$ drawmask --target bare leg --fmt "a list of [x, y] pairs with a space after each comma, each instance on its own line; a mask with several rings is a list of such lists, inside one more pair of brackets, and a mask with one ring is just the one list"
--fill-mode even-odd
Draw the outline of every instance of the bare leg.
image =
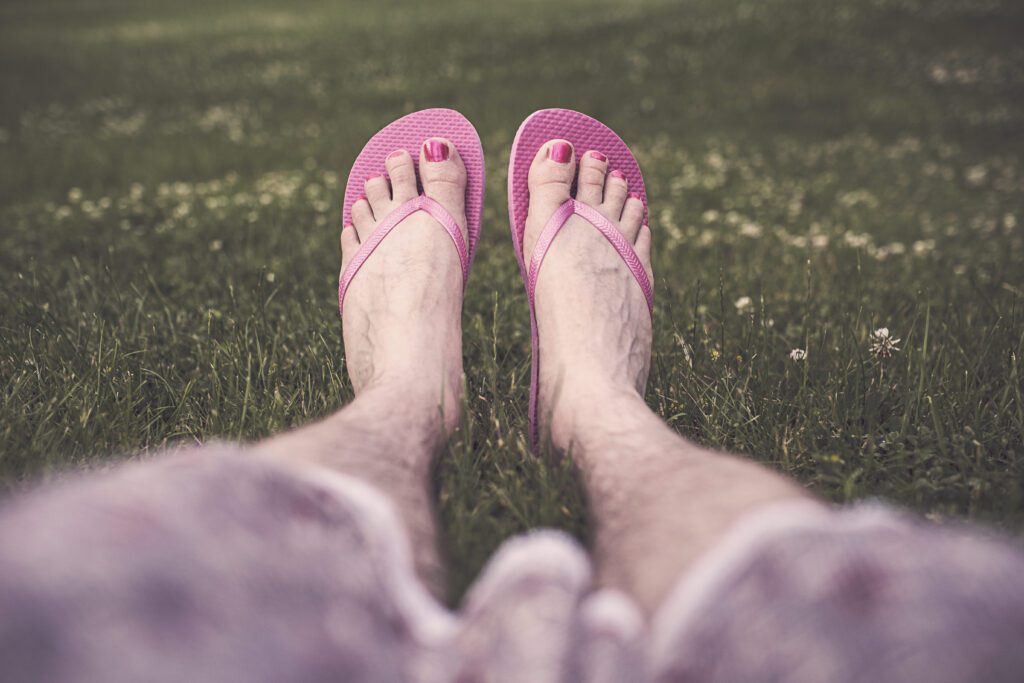
[[[595, 229], [575, 216], [557, 237], [543, 263], [536, 291], [541, 354], [541, 416], [555, 447], [570, 453], [583, 475], [596, 531], [596, 559], [599, 582], [631, 594], [649, 616], [678, 578], [701, 555], [711, 548], [738, 518], [766, 503], [790, 499], [809, 499], [809, 495], [792, 482], [750, 462], [704, 449], [676, 435], [647, 407], [642, 398], [650, 363], [651, 325], [643, 295], [619, 257]], [[531, 201], [524, 248], [527, 254], [551, 214], [568, 197], [575, 170], [572, 160], [581, 153], [577, 199], [597, 208], [629, 238], [650, 275], [651, 231], [642, 223], [643, 209], [639, 198], [629, 197], [625, 179], [608, 168], [603, 156], [576, 149], [568, 162], [560, 163], [561, 154], [547, 154], [554, 140], [541, 149], [530, 171]]]
[[789, 499], [811, 498], [807, 493], [792, 482], [752, 462], [728, 454], [709, 451], [680, 437], [651, 412], [637, 393], [609, 391], [596, 401], [575, 401], [577, 418], [568, 420], [572, 456], [582, 470], [597, 532], [595, 539], [599, 581], [632, 594], [646, 614], [651, 615], [674, 584], [693, 561], [713, 547], [738, 518], [764, 504]]
[[[293, 463], [313, 463], [368, 481], [390, 498], [410, 535], [418, 576], [439, 596], [444, 578], [436, 544], [437, 529], [429, 488], [429, 469], [446, 433], [457, 424], [462, 388], [461, 331], [462, 276], [458, 258], [447, 233], [428, 215], [419, 212], [404, 220], [374, 251], [348, 289], [344, 309], [344, 332], [347, 368], [357, 395], [354, 401], [339, 412], [319, 422], [256, 444], [254, 450]], [[353, 206], [353, 226], [346, 227], [341, 235], [343, 269], [379, 223], [397, 206], [416, 195], [416, 177], [411, 158], [404, 150], [387, 159], [389, 179], [381, 175], [366, 181], [366, 199]], [[444, 205], [466, 231], [463, 200], [467, 174], [453, 145], [440, 140], [421, 151], [420, 169], [424, 192]]]

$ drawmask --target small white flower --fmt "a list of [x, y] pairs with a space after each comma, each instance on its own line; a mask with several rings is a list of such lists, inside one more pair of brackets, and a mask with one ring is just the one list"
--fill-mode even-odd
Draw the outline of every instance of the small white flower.
[[757, 239], [763, 235], [763, 227], [756, 223], [748, 221], [748, 222], [743, 223], [740, 229], [740, 234], [744, 236]]
[[806, 358], [807, 354], [805, 350], [800, 348], [792, 349], [789, 355], [790, 359], [796, 362], [802, 361]]
[[752, 309], [753, 304], [752, 299], [748, 296], [742, 296], [735, 301], [734, 305], [738, 312], [743, 313], [748, 311]]
[[935, 249], [935, 245], [936, 243], [934, 239], [929, 239], [925, 240], [917, 240], [912, 244], [913, 253], [918, 256], [923, 255]]
[[982, 185], [988, 177], [988, 169], [983, 165], [977, 165], [968, 168], [964, 174], [966, 180], [969, 185], [976, 187]]
[[898, 345], [902, 339], [890, 336], [889, 328], [883, 327], [875, 330], [870, 337], [870, 349], [872, 354], [877, 358], [886, 358], [890, 357], [896, 352], [900, 350]]

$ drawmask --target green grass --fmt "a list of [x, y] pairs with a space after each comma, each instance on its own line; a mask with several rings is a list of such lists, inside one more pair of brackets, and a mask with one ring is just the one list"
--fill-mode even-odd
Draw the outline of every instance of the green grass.
[[[457, 595], [504, 537], [543, 524], [586, 536], [583, 499], [571, 469], [533, 458], [524, 446], [529, 340], [527, 311], [508, 237], [504, 193], [507, 151], [519, 121], [538, 107], [565, 106], [589, 112], [613, 126], [634, 147], [648, 180], [656, 248], [657, 306], [650, 402], [680, 432], [702, 443], [745, 453], [839, 503], [876, 495], [934, 517], [965, 517], [1019, 532], [1024, 526], [1024, 165], [1024, 7], [1012, 0], [879, 0], [838, 4], [809, 0], [670, 0], [459, 2], [199, 2], [22, 0], [0, 6], [0, 476], [5, 489], [180, 440], [254, 439], [325, 414], [350, 399], [336, 310], [337, 244], [342, 176], [368, 135], [403, 113], [428, 106], [458, 107], [478, 126], [488, 155], [489, 177], [484, 233], [465, 308], [468, 409], [466, 428], [439, 463], [436, 480]], [[903, 340], [892, 358], [873, 357], [868, 335], [881, 326]], [[793, 348], [807, 349], [805, 362], [789, 360]]]

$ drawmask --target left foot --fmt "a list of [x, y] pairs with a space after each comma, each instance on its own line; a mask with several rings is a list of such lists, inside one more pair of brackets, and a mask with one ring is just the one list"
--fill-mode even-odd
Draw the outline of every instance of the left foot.
[[[415, 212], [395, 227], [366, 261], [348, 287], [343, 308], [344, 340], [347, 369], [357, 395], [371, 387], [382, 385], [399, 387], [407, 402], [422, 400], [431, 402], [431, 411], [443, 406], [444, 422], [449, 429], [457, 425], [462, 383], [461, 315], [462, 295], [462, 272], [458, 255], [446, 230], [425, 212]], [[418, 195], [416, 169], [408, 152], [398, 149], [386, 158], [387, 175], [372, 176], [365, 181], [365, 196], [352, 206], [353, 226], [346, 226], [341, 233], [342, 271], [383, 220], [395, 209]], [[450, 141], [431, 137], [420, 149], [419, 171], [424, 194], [440, 203], [457, 221], [466, 240], [465, 196], [467, 173], [457, 150]]]

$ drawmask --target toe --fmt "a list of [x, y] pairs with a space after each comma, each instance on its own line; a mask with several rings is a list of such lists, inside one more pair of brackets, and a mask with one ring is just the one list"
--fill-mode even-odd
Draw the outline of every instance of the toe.
[[530, 169], [528, 181], [531, 199], [531, 207], [535, 199], [559, 205], [569, 198], [573, 178], [575, 174], [574, 151], [570, 143], [563, 140], [551, 140], [543, 145], [537, 153]]
[[448, 210], [459, 223], [465, 233], [466, 226], [465, 213], [465, 196], [467, 180], [467, 173], [458, 151], [450, 141], [440, 138], [431, 138], [424, 142], [420, 151], [420, 173], [425, 195], [437, 201]]
[[623, 208], [621, 219], [619, 224], [621, 232], [632, 242], [636, 240], [640, 230], [644, 214], [644, 206], [639, 194], [630, 192]]
[[386, 212], [387, 207], [391, 201], [391, 194], [389, 184], [386, 177], [382, 174], [378, 174], [367, 178], [364, 185], [365, 195], [376, 217], [381, 216]]
[[606, 172], [608, 163], [605, 155], [598, 151], [592, 150], [585, 153], [580, 160], [577, 193], [576, 197], [579, 201], [596, 207], [602, 203], [603, 199]]
[[375, 227], [375, 221], [373, 212], [369, 203], [365, 197], [362, 197], [352, 205], [352, 219], [360, 242], [368, 238]]
[[572, 145], [564, 140], [550, 140], [539, 148], [528, 174], [529, 200], [528, 216], [524, 238], [524, 254], [530, 254], [537, 238], [550, 217], [570, 196], [572, 182], [575, 174], [574, 153]]
[[386, 159], [385, 164], [390, 178], [392, 199], [396, 202], [404, 202], [418, 196], [415, 167], [409, 153], [403, 149], [392, 151]]
[[341, 266], [342, 272], [346, 267], [359, 248], [360, 244], [356, 229], [353, 225], [348, 225], [343, 228], [340, 236], [341, 254], [342, 252]]
[[627, 181], [624, 174], [620, 171], [616, 170], [612, 170], [607, 177], [604, 192], [604, 200], [602, 208], [606, 214], [616, 220], [621, 216], [627, 197], [628, 187]]

